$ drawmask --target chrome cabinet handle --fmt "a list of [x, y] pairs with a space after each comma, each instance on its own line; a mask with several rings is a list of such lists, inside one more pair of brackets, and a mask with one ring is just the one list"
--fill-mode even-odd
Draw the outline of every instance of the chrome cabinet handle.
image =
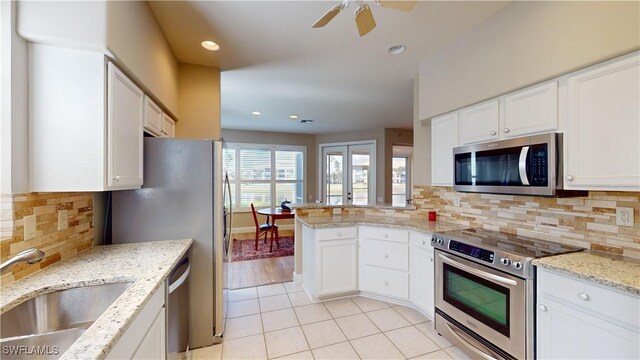
[[114, 179], [116, 181], [120, 181], [120, 176], [115, 176]]
[[493, 136], [494, 136], [498, 133], [496, 131], [492, 131], [491, 134]]
[[429, 257], [429, 262], [433, 262], [433, 258], [431, 257]]
[[382, 236], [385, 238], [388, 238], [389, 235], [386, 233]]
[[342, 237], [342, 234], [343, 233], [339, 232], [335, 235], [338, 237]]
[[384, 281], [383, 283], [384, 285], [388, 285], [388, 281]]
[[426, 240], [422, 240], [421, 243], [422, 245], [426, 245]]
[[386, 258], [384, 259], [388, 258], [388, 254], [384, 253], [386, 254], [383, 254], [383, 258]]
[[503, 133], [509, 133], [510, 131], [510, 129], [509, 128], [505, 128], [503, 131], [505, 132]]
[[573, 176], [569, 175], [567, 175], [566, 178], [567, 181], [572, 181], [574, 179]]
[[584, 293], [579, 293], [579, 297], [583, 300], [586, 301], [590, 300], [590, 296], [588, 294]]
[[547, 307], [544, 305], [539, 305], [539, 310], [545, 312], [547, 311]]

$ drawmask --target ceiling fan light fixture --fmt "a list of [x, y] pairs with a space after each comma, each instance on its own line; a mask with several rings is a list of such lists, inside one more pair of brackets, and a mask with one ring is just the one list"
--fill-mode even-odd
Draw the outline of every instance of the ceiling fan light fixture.
[[300, 117], [297, 115], [293, 114], [288, 117], [291, 119], [297, 119]]
[[369, 5], [362, 3], [355, 11], [355, 20], [358, 30], [359, 34], [361, 37], [367, 34], [376, 27], [376, 24], [371, 11]]
[[201, 42], [201, 44], [204, 49], [211, 51], [218, 51], [220, 48], [220, 46], [216, 43], [214, 41], [208, 40], [206, 40]]
[[399, 44], [398, 45], [394, 45], [390, 47], [389, 46], [388, 53], [392, 55], [397, 55], [403, 53], [406, 49], [407, 48], [403, 45]]
[[261, 114], [261, 112], [257, 111], [253, 111], [251, 114], [255, 116], [260, 116]]

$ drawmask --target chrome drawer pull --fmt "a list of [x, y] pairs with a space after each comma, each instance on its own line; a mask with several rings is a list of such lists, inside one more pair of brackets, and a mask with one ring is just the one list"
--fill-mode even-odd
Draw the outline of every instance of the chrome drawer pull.
[[382, 236], [385, 238], [388, 238], [389, 235], [386, 233]]
[[544, 305], [539, 305], [539, 310], [545, 312], [547, 311], [547, 307]]
[[591, 298], [590, 297], [588, 294], [584, 293], [579, 293], [579, 296], [582, 300], [587, 301]]
[[385, 258], [385, 259], [389, 257], [388, 254], [383, 254], [383, 258]]
[[342, 234], [343, 233], [339, 232], [335, 235], [338, 237], [342, 237]]
[[388, 281], [384, 281], [383, 283], [385, 286], [388, 285]]

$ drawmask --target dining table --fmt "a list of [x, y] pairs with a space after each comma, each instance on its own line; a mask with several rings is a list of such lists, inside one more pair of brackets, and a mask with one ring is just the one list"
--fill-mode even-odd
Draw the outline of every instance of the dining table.
[[[285, 210], [279, 207], [271, 207], [269, 208], [261, 208], [256, 211], [258, 214], [267, 216], [267, 222], [273, 225], [271, 228], [271, 239], [273, 239], [275, 233], [275, 238], [277, 247], [279, 247], [279, 236], [275, 229], [276, 229], [275, 224], [277, 220], [282, 219], [289, 219], [295, 217], [295, 209]], [[273, 242], [271, 242], [270, 247], [270, 251], [272, 251]]]

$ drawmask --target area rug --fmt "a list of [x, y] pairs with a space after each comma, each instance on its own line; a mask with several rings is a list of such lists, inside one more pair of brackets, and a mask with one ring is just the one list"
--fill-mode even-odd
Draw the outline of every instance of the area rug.
[[255, 250], [255, 239], [242, 240], [234, 239], [232, 247], [232, 257], [231, 261], [241, 261], [279, 257], [290, 256], [294, 254], [294, 240], [293, 236], [281, 236], [279, 239], [279, 248], [276, 247], [275, 239], [274, 238], [273, 251], [270, 253], [270, 237], [265, 244], [263, 236], [260, 238], [258, 244], [258, 251]]

